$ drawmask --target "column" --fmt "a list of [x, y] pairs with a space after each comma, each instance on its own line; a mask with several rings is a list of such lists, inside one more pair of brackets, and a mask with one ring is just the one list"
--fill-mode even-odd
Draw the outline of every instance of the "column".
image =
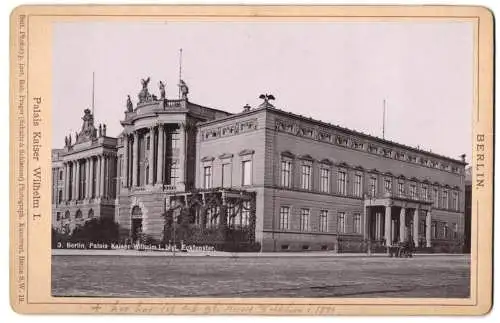
[[154, 127], [150, 127], [149, 129], [150, 133], [150, 147], [148, 161], [149, 170], [149, 174], [148, 175], [149, 179], [148, 181], [150, 185], [154, 185], [153, 179], [154, 173], [154, 149], [155, 145], [154, 134]]
[[128, 164], [129, 148], [128, 139], [129, 141], [128, 135], [125, 135], [124, 140], [124, 150], [122, 164], [122, 177], [121, 182], [122, 180], [122, 186], [127, 187], [128, 187]]
[[363, 235], [365, 240], [369, 239], [368, 232], [368, 225], [369, 221], [368, 217], [369, 213], [369, 207], [365, 206], [364, 209], [364, 224], [363, 228], [364, 230]]
[[76, 165], [76, 191], [75, 198], [76, 200], [80, 200], [80, 164], [79, 160], [77, 160]]
[[378, 212], [376, 214], [376, 223], [375, 238], [376, 240], [380, 240], [381, 236], [381, 214], [382, 213]]
[[139, 138], [136, 130], [134, 133], [133, 149], [133, 153], [132, 176], [132, 186], [138, 186], [138, 178], [137, 174], [138, 168], [138, 142]]
[[186, 177], [185, 179], [186, 157], [186, 124], [184, 123], [180, 123], [179, 126], [180, 135], [179, 142], [179, 168], [178, 170], [179, 174], [178, 179], [178, 183], [174, 184], [176, 185], [176, 190], [184, 191], [185, 189], [185, 185]]
[[391, 206], [386, 206], [385, 217], [385, 234], [386, 246], [392, 246], [392, 241], [391, 216], [392, 218], [391, 211]]
[[86, 199], [89, 199], [90, 197], [90, 158], [86, 158], [86, 162], [85, 160], [86, 166]]
[[105, 181], [105, 169], [106, 159], [106, 155], [103, 154], [101, 157], [101, 162], [100, 167], [101, 165], [100, 176], [100, 193], [101, 197], [105, 197], [104, 183]]
[[164, 125], [160, 124], [158, 128], [158, 150], [157, 159], [157, 183], [162, 184], [163, 184], [163, 177], [164, 157], [164, 150], [163, 152], [164, 144]]
[[419, 209], [418, 207], [414, 210], [413, 219], [413, 238], [414, 244], [417, 248], [419, 240]]
[[406, 227], [405, 222], [406, 208], [402, 207], [400, 213], [400, 231], [399, 240], [400, 242], [404, 242], [406, 238]]
[[69, 189], [68, 191], [69, 185], [69, 166], [68, 162], [65, 162], [64, 165], [65, 168], [64, 173], [64, 200], [67, 201], [68, 201], [69, 195]]
[[77, 177], [76, 178], [77, 173], [76, 168], [77, 170], [77, 163], [76, 161], [72, 161], [72, 181], [71, 185], [72, 193], [72, 200], [76, 200], [77, 199], [76, 195]]
[[101, 175], [101, 162], [102, 164], [101, 156], [99, 155], [97, 156], [96, 157], [96, 187], [95, 185], [96, 193], [96, 198], [99, 198], [101, 195], [100, 181]]
[[430, 210], [426, 212], [426, 247], [431, 247], [431, 212]]
[[93, 188], [94, 170], [94, 158], [92, 157], [90, 157], [89, 162], [89, 170], [90, 168], [89, 175], [90, 180], [89, 185], [89, 198], [92, 198], [94, 194]]

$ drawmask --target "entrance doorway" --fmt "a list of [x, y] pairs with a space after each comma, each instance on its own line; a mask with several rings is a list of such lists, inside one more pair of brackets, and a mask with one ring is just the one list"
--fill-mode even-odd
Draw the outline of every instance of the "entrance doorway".
[[142, 226], [142, 211], [140, 207], [139, 206], [135, 206], [132, 210], [131, 219], [131, 236], [132, 242], [136, 243], [140, 237], [141, 236], [143, 227]]

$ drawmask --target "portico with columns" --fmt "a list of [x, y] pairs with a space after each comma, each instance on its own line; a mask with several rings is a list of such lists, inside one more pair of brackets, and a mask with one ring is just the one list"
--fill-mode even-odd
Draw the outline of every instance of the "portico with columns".
[[411, 199], [410, 198], [398, 196], [387, 193], [384, 197], [374, 198], [365, 198], [364, 203], [364, 227], [363, 236], [365, 240], [374, 242], [386, 246], [392, 246], [398, 243], [408, 241], [412, 241], [416, 247], [431, 247], [431, 235], [432, 201]]
[[121, 170], [121, 184], [123, 189], [129, 192], [133, 192], [138, 190], [185, 191], [186, 187], [185, 169], [186, 165], [186, 138], [191, 135], [187, 129], [185, 121], [171, 121], [154, 119], [149, 125], [140, 125], [127, 127], [121, 137], [123, 150], [120, 152], [122, 157]]

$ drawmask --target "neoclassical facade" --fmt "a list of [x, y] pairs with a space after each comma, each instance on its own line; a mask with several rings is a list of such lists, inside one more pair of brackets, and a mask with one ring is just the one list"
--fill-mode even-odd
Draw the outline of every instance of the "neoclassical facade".
[[173, 226], [184, 227], [181, 239], [192, 244], [253, 244], [263, 251], [308, 250], [364, 251], [369, 247], [375, 251], [398, 242], [412, 240], [417, 246], [447, 252], [459, 249], [464, 237], [464, 188], [465, 158], [455, 159], [403, 145], [277, 109], [270, 102], [273, 98], [263, 97], [264, 102], [254, 109], [246, 105], [240, 113], [235, 114], [195, 104], [188, 100], [187, 86], [182, 82], [181, 99], [167, 99], [160, 87], [160, 98], [148, 92], [149, 78], [144, 81], [135, 106], [129, 98], [121, 123], [123, 130], [117, 138], [107, 137], [105, 126], [95, 127], [92, 114], [87, 109], [84, 113], [82, 129], [74, 142], [67, 136], [64, 149], [53, 149], [53, 227], [69, 232], [92, 217], [112, 217], [119, 225], [123, 239], [138, 240], [141, 236], [153, 241], [171, 241]]

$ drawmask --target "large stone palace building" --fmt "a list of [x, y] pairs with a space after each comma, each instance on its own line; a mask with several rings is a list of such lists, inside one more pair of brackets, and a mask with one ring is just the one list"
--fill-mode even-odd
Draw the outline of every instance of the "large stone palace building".
[[124, 130], [116, 138], [106, 135], [106, 125], [95, 126], [91, 110], [84, 110], [82, 130], [73, 137], [67, 136], [63, 149], [54, 149], [52, 154], [53, 184], [53, 228], [69, 233], [90, 218], [109, 217], [119, 224], [121, 238], [133, 241], [145, 236], [150, 241], [170, 241], [172, 227], [187, 228], [179, 239], [195, 244], [251, 243], [261, 251], [318, 250], [356, 251], [391, 245], [408, 239], [420, 247], [448, 251], [461, 248], [464, 232], [465, 156], [457, 160], [277, 109], [269, 101], [275, 97], [262, 95], [263, 103], [254, 109], [246, 105], [240, 113], [234, 114], [189, 102], [187, 85], [181, 81], [181, 99], [166, 99], [163, 87], [159, 98], [149, 93], [148, 80], [144, 80], [137, 104], [133, 105], [129, 97], [121, 124]]

